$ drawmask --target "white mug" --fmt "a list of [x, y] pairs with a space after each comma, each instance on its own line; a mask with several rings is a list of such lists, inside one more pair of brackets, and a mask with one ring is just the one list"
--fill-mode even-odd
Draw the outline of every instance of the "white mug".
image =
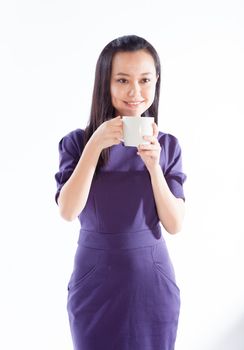
[[122, 117], [123, 123], [123, 131], [124, 145], [127, 146], [131, 146], [138, 147], [139, 144], [147, 144], [151, 143], [145, 140], [144, 140], [143, 136], [152, 136], [153, 134], [153, 127], [152, 125], [154, 121], [154, 117], [145, 117], [137, 116], [139, 117], [131, 116], [124, 116]]

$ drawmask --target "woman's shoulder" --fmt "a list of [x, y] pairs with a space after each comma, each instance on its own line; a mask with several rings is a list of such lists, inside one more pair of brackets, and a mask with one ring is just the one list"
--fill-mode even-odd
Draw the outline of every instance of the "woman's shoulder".
[[181, 147], [177, 137], [169, 133], [159, 132], [158, 137], [158, 141], [162, 149], [162, 156], [165, 157], [165, 158], [168, 163], [172, 162], [170, 161], [181, 155]]
[[164, 133], [166, 132], [159, 131], [158, 136], [158, 140], [160, 144], [165, 146], [168, 145], [176, 145], [178, 144], [178, 140], [177, 137], [169, 133]]
[[70, 139], [74, 141], [80, 141], [84, 139], [84, 130], [79, 128], [78, 128], [76, 129], [75, 129], [69, 132], [62, 137], [62, 139]]
[[59, 142], [59, 150], [61, 151], [63, 151], [61, 150], [79, 154], [81, 153], [84, 147], [84, 130], [79, 128], [78, 128], [69, 132], [63, 136]]

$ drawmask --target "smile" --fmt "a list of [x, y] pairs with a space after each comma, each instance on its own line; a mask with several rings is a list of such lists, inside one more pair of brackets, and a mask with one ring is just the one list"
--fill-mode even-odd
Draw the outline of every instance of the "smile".
[[125, 103], [129, 106], [133, 106], [131, 107], [136, 106], [137, 106], [145, 101], [140, 101], [126, 102], [125, 100]]

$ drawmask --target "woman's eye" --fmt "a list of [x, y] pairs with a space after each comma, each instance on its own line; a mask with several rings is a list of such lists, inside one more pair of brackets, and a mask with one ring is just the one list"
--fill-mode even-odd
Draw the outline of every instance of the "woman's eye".
[[142, 78], [142, 83], [149, 83], [150, 81], [150, 79], [148, 78], [144, 78], [143, 80]]
[[117, 81], [122, 84], [128, 83], [127, 82], [127, 80], [122, 78], [120, 79], [117, 80]]

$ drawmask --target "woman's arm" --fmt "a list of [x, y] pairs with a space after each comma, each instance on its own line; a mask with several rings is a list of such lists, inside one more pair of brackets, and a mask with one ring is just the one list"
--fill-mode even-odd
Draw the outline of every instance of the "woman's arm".
[[149, 172], [155, 201], [158, 215], [160, 221], [164, 227], [169, 233], [174, 234], [180, 231], [182, 224], [184, 216], [185, 208], [185, 204], [182, 198], [176, 198], [170, 189], [167, 183], [160, 165], [159, 162], [161, 150], [161, 147], [157, 139], [158, 131], [157, 125], [154, 122], [153, 127], [154, 131], [152, 136], [144, 136], [145, 140], [149, 141], [151, 143], [148, 145], [140, 145], [138, 149], [138, 153], [141, 157], [145, 164]]
[[169, 188], [166, 181], [161, 168], [160, 165], [158, 165], [150, 171], [151, 180], [157, 211], [160, 221], [164, 227], [169, 233], [174, 234], [180, 231], [184, 217], [185, 209], [185, 204], [182, 198], [176, 198], [172, 193]]
[[64, 184], [60, 192], [58, 199], [58, 203], [60, 211], [61, 216], [67, 221], [71, 221], [76, 218], [83, 209], [86, 203], [89, 193], [92, 181], [97, 164], [100, 155], [100, 151], [96, 144], [90, 139], [86, 145], [84, 149], [77, 165], [68, 181]]
[[105, 122], [101, 124], [88, 141], [76, 166], [71, 176], [63, 186], [58, 197], [58, 203], [61, 216], [66, 220], [71, 221], [75, 219], [85, 207], [89, 193], [92, 181], [95, 171], [100, 154], [103, 149], [119, 143], [121, 142], [122, 132], [122, 121], [120, 117], [117, 117]]

